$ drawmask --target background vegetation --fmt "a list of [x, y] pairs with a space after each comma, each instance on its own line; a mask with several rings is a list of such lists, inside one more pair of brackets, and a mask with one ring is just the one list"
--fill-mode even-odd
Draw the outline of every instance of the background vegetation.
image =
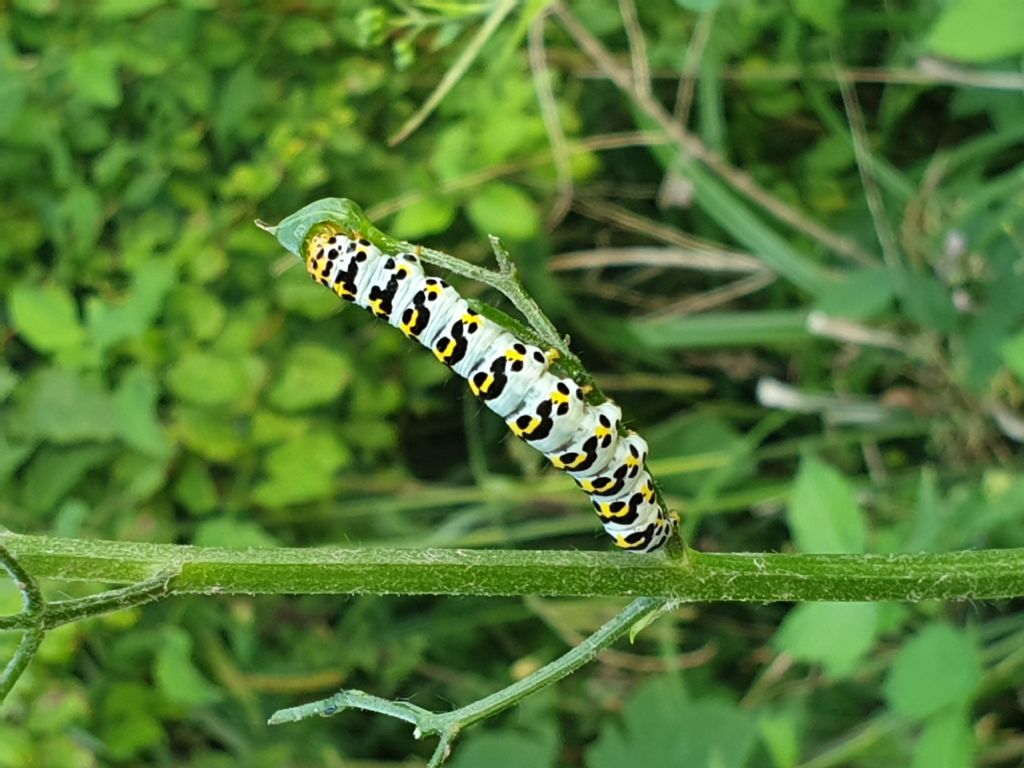
[[[489, 232], [505, 237], [532, 291], [652, 447], [652, 468], [698, 549], [861, 553], [1024, 546], [1024, 330], [1024, 10], [999, 0], [586, 2], [535, 22], [546, 3], [182, 2], [17, 0], [0, 11], [0, 346], [0, 521], [15, 531], [90, 538], [244, 546], [323, 544], [603, 549], [609, 545], [581, 496], [517, 442], [428, 356], [359, 311], [342, 311], [254, 227], [326, 194], [354, 198], [385, 231], [487, 264]], [[52, 631], [0, 720], [0, 766], [406, 766], [428, 751], [401, 723], [361, 713], [267, 729], [269, 711], [351, 686], [436, 709], [474, 699], [546, 663], [622, 605], [608, 600], [278, 597], [177, 599]], [[1024, 617], [1009, 604], [691, 605], [459, 745], [452, 766], [918, 766], [1019, 765], [1024, 745], [1018, 688], [1024, 679]], [[448, 71], [463, 74], [419, 128], [392, 146]], [[13, 609], [17, 593], [3, 583], [0, 603]], [[0, 636], [0, 659], [15, 647], [11, 633]], [[58, 596], [91, 591], [62, 584]]]

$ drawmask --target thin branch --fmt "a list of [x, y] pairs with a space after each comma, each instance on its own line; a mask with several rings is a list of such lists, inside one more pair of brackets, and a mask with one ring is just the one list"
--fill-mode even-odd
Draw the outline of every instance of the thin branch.
[[[869, 162], [871, 153], [864, 118], [856, 92], [848, 81], [839, 78], [838, 83], [850, 128], [855, 157], [867, 204], [886, 264], [892, 269], [897, 269], [900, 265], [899, 253], [895, 235], [886, 214], [880, 189]], [[834, 58], [838, 58], [838, 52], [834, 49], [832, 54]]]
[[[178, 573], [178, 569], [168, 569], [134, 584], [124, 587], [81, 598], [48, 602], [42, 622], [38, 625], [47, 630], [80, 620], [141, 605], [161, 599], [169, 594], [169, 583], [172, 577]], [[0, 617], [0, 630], [25, 629], [36, 625], [31, 617], [24, 613], [13, 616]]]
[[551, 86], [551, 71], [547, 63], [544, 40], [544, 27], [546, 20], [546, 14], [541, 14], [530, 24], [528, 38], [528, 52], [533, 80], [554, 163], [558, 190], [558, 195], [548, 218], [548, 226], [554, 228], [570, 210], [573, 196], [573, 182], [570, 161], [570, 151], [558, 112], [558, 104]]
[[651, 96], [651, 80], [647, 54], [646, 42], [640, 25], [634, 0], [619, 0], [619, 6], [627, 36], [632, 67], [632, 77], [633, 87], [637, 93]]
[[[970, 69], [932, 58], [919, 58], [917, 68], [886, 67], [882, 68], [856, 67], [843, 69], [830, 65], [799, 66], [780, 64], [767, 65], [763, 63], [725, 68], [715, 75], [725, 80], [748, 82], [790, 82], [808, 80], [833, 82], [840, 80], [855, 83], [924, 86], [958, 85], [974, 88], [1017, 91], [1024, 90], [1024, 74], [1010, 71], [989, 71]], [[579, 68], [572, 71], [577, 78], [602, 79], [607, 75], [598, 68]], [[679, 77], [678, 69], [663, 68], [652, 71], [652, 79], [675, 80]]]
[[713, 25], [716, 9], [700, 14], [685, 53], [682, 69], [680, 75], [673, 115], [678, 123], [685, 127], [689, 122], [689, 117], [697, 81], [698, 65], [703, 56]]
[[774, 280], [774, 275], [758, 260], [750, 256], [723, 251], [717, 252], [702, 248], [636, 246], [619, 248], [601, 248], [560, 253], [549, 260], [548, 267], [552, 272], [613, 267], [656, 267], [674, 269], [688, 269], [713, 272], [770, 275]]

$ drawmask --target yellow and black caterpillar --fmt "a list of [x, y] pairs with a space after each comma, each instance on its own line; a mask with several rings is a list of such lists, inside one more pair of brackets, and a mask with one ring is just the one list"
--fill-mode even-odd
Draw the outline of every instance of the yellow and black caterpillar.
[[468, 382], [470, 391], [507, 422], [511, 432], [544, 454], [555, 467], [566, 472], [589, 497], [600, 520], [619, 548], [646, 553], [661, 548], [671, 537], [678, 518], [663, 509], [645, 465], [648, 444], [635, 433], [621, 430], [621, 409], [608, 399], [597, 405], [588, 402], [583, 388], [571, 378], [557, 376], [549, 368], [557, 355], [526, 342], [496, 322], [473, 310], [454, 288], [440, 278], [425, 274], [419, 258], [412, 252], [385, 253], [365, 236], [371, 228], [353, 202], [332, 197], [307, 206], [270, 230], [286, 248], [302, 258], [311, 277], [343, 299], [363, 307], [431, 350], [435, 356]]

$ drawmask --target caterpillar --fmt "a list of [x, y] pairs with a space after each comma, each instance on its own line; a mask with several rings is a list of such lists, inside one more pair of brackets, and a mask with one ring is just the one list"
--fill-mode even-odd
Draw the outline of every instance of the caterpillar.
[[[568, 474], [590, 499], [592, 507], [616, 546], [634, 552], [649, 552], [661, 549], [672, 536], [679, 518], [664, 509], [646, 466], [647, 444], [637, 433], [623, 429], [621, 409], [611, 400], [589, 403], [586, 388], [570, 377], [557, 375], [557, 350], [545, 351], [475, 310], [453, 287], [441, 278], [427, 274], [417, 253], [375, 231], [352, 201], [330, 197], [307, 206], [273, 227], [257, 222], [263, 228], [276, 235], [283, 246], [302, 259], [311, 278], [344, 300], [365, 309], [433, 352], [437, 359], [467, 381], [471, 393], [505, 421], [512, 433], [542, 453], [554, 467]], [[377, 242], [385, 242], [386, 253], [368, 238], [375, 235]]]

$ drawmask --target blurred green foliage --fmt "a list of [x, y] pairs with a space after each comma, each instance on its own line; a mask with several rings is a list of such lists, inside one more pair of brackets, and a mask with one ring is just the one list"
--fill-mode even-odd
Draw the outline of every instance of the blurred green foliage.
[[[617, 2], [581, 3], [571, 11], [624, 68], [645, 60], [654, 96], [771, 199], [798, 209], [862, 254], [852, 259], [810, 232], [783, 226], [752, 196], [666, 140], [607, 139], [659, 128], [637, 99], [616, 88], [561, 24], [546, 23], [547, 69], [568, 148], [569, 179], [559, 177], [526, 50], [526, 30], [544, 3], [527, 2], [507, 19], [425, 125], [397, 147], [388, 144], [437, 84], [493, 7], [487, 3], [307, 1], [296, 3], [14, 0], [0, 14], [0, 522], [21, 532], [245, 547], [369, 542], [414, 546], [606, 546], [580, 497], [476, 405], [432, 358], [314, 286], [251, 221], [276, 220], [317, 197], [340, 194], [360, 202], [385, 231], [485, 263], [490, 232], [506, 238], [532, 290], [652, 445], [652, 468], [701, 549], [887, 552], [1024, 545], [1024, 478], [1019, 457], [1024, 403], [1024, 107], [1021, 97], [1024, 18], [1013, 2], [914, 0], [895, 8], [842, 2], [670, 0], [636, 3], [647, 50], [637, 53]], [[459, 744], [452, 765], [970, 766], [1019, 764], [1023, 620], [1011, 603], [991, 606], [889, 605], [693, 606], [679, 622], [661, 620], [629, 648]], [[267, 730], [268, 711], [346, 685], [435, 707], [472, 700], [546, 662], [606, 616], [608, 605], [548, 606], [548, 629], [519, 600], [207, 598], [160, 603], [51, 632], [0, 721], [0, 766], [191, 765], [398, 765], [424, 751], [400, 724], [361, 714]], [[762, 282], [743, 284], [726, 270], [636, 265], [621, 250], [647, 244], [730, 257], [741, 249], [767, 268]], [[756, 382], [767, 377], [791, 383], [798, 403], [780, 420], [756, 403]], [[603, 248], [623, 255], [614, 265], [550, 270], [554, 254]], [[554, 230], [546, 224], [568, 182], [576, 205]], [[813, 311], [849, 323], [822, 336], [807, 329]], [[14, 607], [17, 595], [3, 583], [0, 604]], [[60, 586], [60, 594], [86, 594], [93, 585]], [[15, 639], [0, 635], [0, 659]]]

